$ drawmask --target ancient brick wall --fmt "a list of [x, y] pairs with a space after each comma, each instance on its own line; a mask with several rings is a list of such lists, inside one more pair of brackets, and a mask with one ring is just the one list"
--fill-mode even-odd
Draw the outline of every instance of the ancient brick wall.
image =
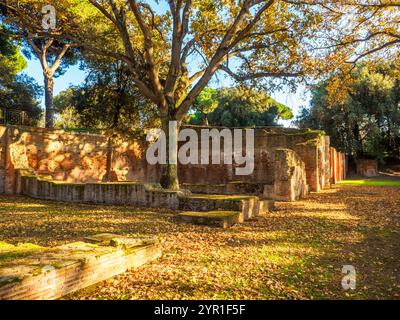
[[288, 201], [296, 201], [308, 194], [308, 187], [306, 179], [306, 175], [305, 164], [293, 150], [287, 149], [278, 149], [275, 150], [275, 172], [274, 195], [275, 200]]
[[[106, 172], [106, 167], [108, 148], [108, 141], [104, 136], [84, 133], [70, 133], [58, 130], [10, 126], [6, 128], [0, 126], [1, 151], [0, 156], [0, 192], [15, 193], [15, 169], [31, 169], [40, 175], [49, 176], [55, 180], [70, 182], [97, 182], [102, 180]], [[275, 178], [275, 171], [274, 166], [275, 156], [274, 152], [275, 148], [287, 148], [296, 152], [305, 165], [307, 183], [311, 190], [317, 191], [329, 184], [329, 162], [326, 156], [330, 141], [319, 132], [279, 128], [259, 128], [255, 130], [254, 161], [254, 174], [241, 176], [235, 174], [236, 164], [228, 165], [200, 165], [181, 165], [179, 171], [181, 183], [204, 184], [222, 184], [235, 181], [273, 185]], [[160, 171], [158, 165], [148, 165], [145, 155], [148, 144], [144, 140], [114, 142], [112, 150], [112, 170], [114, 178], [120, 181], [155, 182], [159, 180]], [[246, 145], [245, 137], [243, 133], [243, 144]], [[202, 127], [194, 127], [198, 132]]]
[[[206, 184], [227, 183], [231, 181], [239, 181], [255, 183], [273, 184], [275, 179], [274, 161], [275, 157], [274, 152], [274, 148], [285, 148], [290, 149], [296, 152], [305, 164], [307, 180], [311, 190], [318, 191], [330, 184], [330, 177], [329, 148], [330, 142], [328, 137], [323, 136], [320, 131], [301, 130], [288, 128], [270, 127], [272, 128], [259, 128], [255, 129], [254, 143], [254, 171], [252, 175], [244, 176], [235, 175], [235, 171], [236, 165], [195, 165], [181, 166], [180, 171], [180, 177], [182, 182], [193, 184], [197, 183], [202, 184]], [[207, 127], [191, 126], [199, 133], [201, 129], [208, 129]], [[243, 136], [244, 144], [245, 140]]]
[[[61, 130], [49, 130], [38, 128], [18, 127], [11, 126], [7, 127], [0, 127], [1, 151], [0, 156], [0, 192], [13, 193], [15, 184], [15, 169], [33, 169], [37, 174], [50, 177], [55, 180], [70, 182], [97, 182], [102, 180], [106, 172], [106, 167], [108, 148], [108, 141], [104, 136], [84, 133], [68, 133]], [[128, 181], [153, 182], [158, 180], [157, 166], [149, 167], [144, 155], [146, 148], [144, 142], [130, 141], [124, 141], [113, 145], [112, 170], [116, 179], [120, 181]]]
[[335, 148], [331, 147], [330, 150], [330, 163], [331, 183], [334, 184], [346, 179], [348, 167], [347, 163], [347, 159], [345, 154], [337, 151]]

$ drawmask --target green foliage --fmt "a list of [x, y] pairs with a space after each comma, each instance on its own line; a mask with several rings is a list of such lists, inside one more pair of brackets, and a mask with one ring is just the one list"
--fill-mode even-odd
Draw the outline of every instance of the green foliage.
[[[0, 38], [0, 75], [3, 77], [7, 75], [15, 75], [23, 70], [27, 67], [27, 63], [17, 46], [5, 36], [2, 35]], [[0, 34], [4, 32], [3, 28], [4, 27], [0, 26]]]
[[330, 90], [330, 81], [323, 82], [315, 86], [312, 90], [311, 108], [303, 110], [296, 122], [299, 127], [325, 130], [330, 137], [332, 144], [339, 150], [358, 157], [370, 157], [382, 160], [389, 157], [400, 159], [400, 73], [389, 64], [374, 65], [370, 64], [363, 64], [358, 66], [352, 74], [343, 100], [337, 101]]
[[279, 119], [291, 119], [293, 115], [290, 108], [274, 100], [264, 91], [241, 87], [235, 87], [218, 90], [207, 88], [200, 94], [193, 106], [195, 112], [190, 121], [191, 124], [200, 124], [205, 122], [205, 117], [211, 125], [233, 127], [238, 127], [243, 126], [247, 127], [256, 126], [276, 126]]
[[32, 125], [36, 124], [41, 115], [41, 111], [38, 100], [42, 91], [40, 87], [35, 81], [34, 79], [23, 74], [19, 74], [22, 70], [26, 68], [26, 62], [19, 49], [18, 44], [12, 41], [3, 35], [0, 40], [0, 108], [4, 109], [22, 111], [27, 112], [28, 118], [28, 124]]
[[156, 126], [154, 118], [154, 106], [146, 101], [138, 92], [133, 85], [128, 71], [122, 63], [103, 60], [87, 60], [86, 67], [89, 72], [84, 84], [77, 86], [72, 86], [55, 97], [54, 105], [60, 114], [60, 119], [57, 124], [58, 127], [72, 129], [85, 128], [92, 129], [107, 130], [113, 133], [126, 134], [131, 134], [136, 131], [141, 130], [145, 127]]
[[14, 261], [19, 258], [22, 258], [30, 254], [43, 250], [44, 248], [34, 244], [30, 243], [20, 243], [16, 245], [14, 245], [1, 241], [0, 242], [0, 264], [7, 263], [13, 261]]

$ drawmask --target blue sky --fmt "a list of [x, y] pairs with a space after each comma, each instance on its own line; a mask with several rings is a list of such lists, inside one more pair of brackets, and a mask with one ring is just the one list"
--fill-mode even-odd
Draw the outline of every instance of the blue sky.
[[[295, 116], [298, 114], [301, 106], [308, 106], [309, 100], [309, 96], [304, 86], [299, 86], [299, 87], [296, 93], [290, 93], [289, 90], [284, 90], [280, 92], [271, 93], [271, 96], [276, 100], [292, 108]], [[85, 76], [85, 72], [79, 69], [78, 64], [69, 68], [65, 74], [55, 80], [54, 94], [56, 95], [60, 92], [66, 89], [71, 85], [77, 85], [84, 81]], [[23, 71], [27, 74], [35, 79], [39, 84], [43, 85], [43, 77], [40, 63], [37, 59], [28, 60], [28, 67]], [[229, 86], [229, 81], [223, 79], [223, 77], [219, 77], [221, 86]], [[291, 121], [281, 121], [281, 125], [290, 126]], [[214, 81], [213, 86], [219, 85]], [[42, 106], [44, 106], [44, 99], [42, 99]]]

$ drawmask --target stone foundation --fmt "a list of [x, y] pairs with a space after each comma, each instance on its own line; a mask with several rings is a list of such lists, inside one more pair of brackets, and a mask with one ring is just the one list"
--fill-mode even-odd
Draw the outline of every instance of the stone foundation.
[[184, 212], [179, 214], [178, 219], [185, 222], [202, 225], [215, 226], [220, 227], [225, 229], [229, 228], [235, 224], [239, 222], [239, 217], [240, 213], [232, 211], [212, 211], [210, 212]]
[[201, 194], [210, 194], [241, 195], [239, 194], [246, 195], [254, 195], [259, 196], [263, 194], [264, 187], [264, 183], [249, 183], [238, 181], [236, 182], [230, 182], [226, 184], [191, 184], [183, 183], [181, 188], [189, 190], [194, 193]]
[[216, 210], [241, 211], [241, 222], [252, 216], [265, 213], [268, 209], [273, 207], [273, 200], [261, 200], [255, 196], [200, 195], [190, 194], [186, 195], [181, 192], [171, 191], [160, 189], [155, 184], [123, 183], [100, 183], [74, 184], [61, 182], [51, 181], [38, 177], [32, 172], [25, 170], [19, 170], [17, 188], [20, 194], [35, 198], [58, 201], [69, 202], [102, 204], [125, 205], [159, 208], [165, 208], [174, 210], [195, 211], [209, 211]]
[[47, 300], [56, 299], [73, 292], [95, 284], [122, 273], [132, 268], [136, 268], [161, 256], [161, 247], [155, 239], [135, 239], [113, 235], [103, 234], [87, 239], [92, 243], [78, 242], [52, 248], [43, 248], [14, 261], [0, 265], [0, 300]]
[[31, 173], [21, 170], [19, 176], [21, 194], [35, 198], [58, 201], [84, 203], [123, 205], [130, 205], [146, 207], [165, 208], [177, 210], [179, 206], [178, 192], [153, 189], [151, 185], [147, 186], [143, 184], [133, 183], [96, 183], [76, 184], [45, 180], [38, 177]]
[[[26, 127], [0, 126], [0, 171], [4, 171], [0, 178], [0, 192], [15, 193], [15, 169], [29, 169], [34, 171], [38, 174], [47, 176], [53, 180], [62, 181], [70, 183], [90, 183], [103, 181], [106, 171], [107, 154], [111, 153], [111, 176], [120, 181], [132, 181], [142, 183], [154, 183], [159, 181], [160, 175], [159, 165], [149, 165], [144, 157], [149, 144], [144, 139], [120, 141], [114, 141], [110, 150], [107, 138], [101, 135], [77, 133], [71, 133], [60, 130], [54, 130]], [[257, 188], [263, 185], [273, 185], [275, 177], [274, 159], [274, 148], [287, 148], [296, 152], [305, 165], [307, 183], [312, 191], [317, 191], [329, 185], [329, 162], [327, 157], [329, 146], [329, 138], [323, 136], [321, 132], [283, 128], [255, 128], [255, 166], [253, 174], [246, 176], [237, 176], [235, 172], [236, 164], [228, 165], [180, 165], [179, 174], [181, 183], [211, 185], [228, 185], [227, 193], [247, 193], [260, 192]], [[206, 127], [192, 127], [200, 133]], [[243, 185], [233, 186], [237, 181]], [[254, 186], [256, 190], [247, 190]]]

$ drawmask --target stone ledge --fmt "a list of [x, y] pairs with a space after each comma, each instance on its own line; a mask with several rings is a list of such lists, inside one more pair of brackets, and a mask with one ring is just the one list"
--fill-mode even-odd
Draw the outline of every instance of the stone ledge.
[[[92, 285], [127, 271], [132, 268], [136, 268], [161, 256], [161, 248], [158, 242], [153, 238], [150, 244], [148, 239], [125, 237], [114, 235], [103, 234], [94, 237], [90, 237], [90, 241], [96, 243], [77, 242], [53, 248], [39, 248], [33, 252], [22, 256], [9, 262], [5, 262], [0, 265], [0, 300], [50, 300], [59, 298], [65, 295]], [[109, 237], [108, 245], [104, 245]]]
[[182, 221], [191, 223], [196, 224], [221, 227], [225, 229], [230, 227], [239, 222], [240, 212], [230, 211], [210, 211], [208, 212], [184, 212], [179, 214], [178, 219]]
[[182, 192], [171, 191], [160, 189], [155, 185], [122, 182], [124, 183], [67, 183], [54, 181], [39, 177], [29, 170], [19, 170], [19, 175], [18, 184], [19, 193], [35, 198], [58, 201], [71, 202], [122, 205], [129, 205], [162, 208], [185, 211], [202, 211], [204, 212], [216, 210], [229, 211], [241, 211], [240, 222], [250, 219], [260, 214], [259, 199], [257, 196], [238, 195], [224, 195], [186, 194]]
[[239, 217], [239, 221], [240, 223], [260, 215], [259, 198], [255, 196], [242, 196], [238, 195], [234, 196], [230, 195], [207, 195], [201, 194], [199, 195], [193, 195], [182, 197], [180, 197], [179, 206], [179, 210], [185, 211], [196, 212], [225, 211], [235, 211], [240, 212]]
[[265, 183], [254, 183], [239, 181], [232, 181], [225, 184], [193, 184], [183, 183], [182, 185], [184, 189], [187, 189], [194, 193], [199, 194], [210, 194], [233, 195], [249, 195], [258, 196], [263, 194], [264, 187]]

